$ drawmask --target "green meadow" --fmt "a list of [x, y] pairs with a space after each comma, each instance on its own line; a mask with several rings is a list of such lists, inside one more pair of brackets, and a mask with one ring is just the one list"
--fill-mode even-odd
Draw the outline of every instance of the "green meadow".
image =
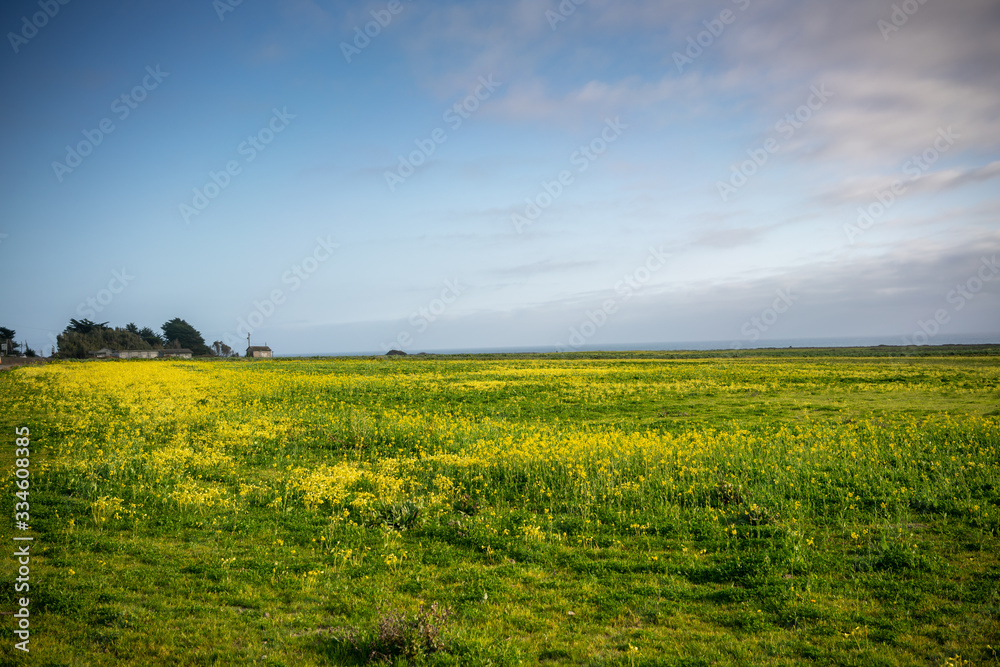
[[[1000, 663], [1000, 360], [993, 348], [924, 349], [919, 356], [893, 356], [888, 349], [426, 357], [241, 360], [61, 362], [0, 372], [3, 495], [4, 663], [48, 665], [721, 665], [987, 665]], [[29, 591], [16, 592], [16, 536], [31, 536]], [[30, 654], [14, 648], [20, 598], [29, 598]], [[15, 524], [15, 511], [28, 513], [25, 531]]]

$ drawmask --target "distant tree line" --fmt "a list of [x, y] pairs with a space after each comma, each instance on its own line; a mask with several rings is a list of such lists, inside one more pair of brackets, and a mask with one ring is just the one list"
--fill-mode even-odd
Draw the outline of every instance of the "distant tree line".
[[0, 344], [6, 344], [7, 349], [5, 354], [11, 356], [18, 356], [22, 355], [28, 357], [34, 357], [38, 354], [25, 343], [23, 351], [21, 350], [22, 344], [16, 341], [16, 331], [6, 327], [0, 327]]
[[108, 322], [98, 323], [85, 319], [79, 320], [71, 319], [69, 324], [57, 338], [58, 351], [56, 356], [60, 358], [87, 358], [89, 353], [106, 348], [113, 350], [139, 350], [188, 349], [196, 356], [236, 356], [232, 349], [220, 341], [214, 342], [211, 348], [207, 345], [201, 333], [183, 319], [175, 317], [161, 325], [159, 333], [147, 326], [141, 328], [131, 322], [122, 327], [111, 327]]

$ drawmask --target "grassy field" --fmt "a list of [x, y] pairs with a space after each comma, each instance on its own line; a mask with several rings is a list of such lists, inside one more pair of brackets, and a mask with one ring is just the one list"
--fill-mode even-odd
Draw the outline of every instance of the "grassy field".
[[[773, 665], [987, 665], [1000, 663], [1000, 369], [997, 356], [966, 355], [902, 357], [775, 352], [745, 356], [620, 354], [549, 357], [380, 358], [56, 363], [0, 373], [4, 522], [0, 522], [8, 583], [17, 575], [12, 536], [32, 534], [30, 594], [3, 586], [5, 614], [30, 596], [31, 655], [14, 651], [13, 618], [5, 615], [4, 661], [40, 665], [329, 665], [388, 660], [398, 664]], [[30, 428], [30, 534], [15, 529], [15, 431]]]

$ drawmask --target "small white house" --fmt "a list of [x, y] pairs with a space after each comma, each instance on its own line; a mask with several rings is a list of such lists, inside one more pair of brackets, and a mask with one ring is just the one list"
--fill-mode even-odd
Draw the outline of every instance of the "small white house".
[[272, 358], [272, 350], [266, 345], [264, 346], [248, 346], [246, 353], [246, 357], [251, 358]]

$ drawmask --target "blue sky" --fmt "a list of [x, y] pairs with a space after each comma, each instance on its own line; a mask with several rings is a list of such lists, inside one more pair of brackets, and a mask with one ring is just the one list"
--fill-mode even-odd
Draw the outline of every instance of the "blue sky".
[[567, 349], [648, 342], [715, 341], [737, 346], [791, 338], [872, 336], [932, 343], [953, 335], [1000, 333], [1000, 6], [988, 0], [829, 3], [755, 0], [685, 3], [656, 1], [370, 2], [185, 0], [175, 2], [6, 2], [1, 10], [3, 76], [0, 271], [7, 289], [0, 321], [39, 350], [74, 317], [154, 327], [181, 316], [212, 341], [267, 343], [281, 354], [523, 346]]

